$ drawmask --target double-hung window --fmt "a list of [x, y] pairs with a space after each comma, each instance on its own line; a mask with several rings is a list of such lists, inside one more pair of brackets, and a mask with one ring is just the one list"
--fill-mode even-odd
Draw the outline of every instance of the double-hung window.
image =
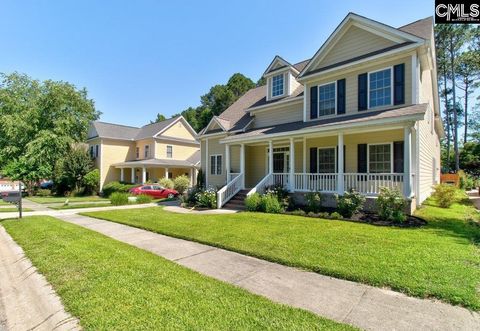
[[95, 145], [95, 157], [98, 158], [99, 154], [99, 145]]
[[139, 147], [136, 147], [136, 159], [139, 159], [140, 157], [140, 151]]
[[149, 145], [145, 145], [144, 152], [144, 157], [147, 158], [149, 157], [149, 147], [150, 147]]
[[284, 94], [284, 74], [278, 74], [280, 75], [273, 76], [272, 79], [272, 94], [271, 92], [272, 97], [275, 97], [280, 96]]
[[166, 148], [166, 157], [168, 158], [172, 158], [173, 156], [173, 146], [171, 145], [167, 145]]
[[222, 155], [211, 155], [210, 158], [210, 174], [213, 175], [221, 175], [222, 173]]
[[94, 147], [92, 144], [90, 147], [90, 157], [93, 158], [94, 158], [95, 154], [94, 156]]
[[318, 116], [332, 115], [336, 113], [336, 83], [334, 82], [329, 84], [318, 86]]
[[318, 173], [335, 173], [336, 171], [336, 149], [334, 148], [319, 148], [318, 151]]
[[392, 104], [392, 71], [390, 67], [386, 69], [369, 73], [369, 108], [379, 107]]
[[392, 161], [393, 157], [392, 145], [390, 143], [386, 144], [375, 144], [369, 145], [368, 157], [369, 173], [391, 173], [393, 169], [392, 165], [394, 165]]

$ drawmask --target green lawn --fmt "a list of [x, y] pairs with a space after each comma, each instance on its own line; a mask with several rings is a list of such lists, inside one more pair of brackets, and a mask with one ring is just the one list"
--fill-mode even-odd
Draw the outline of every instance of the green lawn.
[[100, 196], [95, 196], [73, 197], [58, 197], [54, 196], [42, 197], [34, 196], [36, 197], [28, 197], [27, 199], [34, 202], [42, 204], [58, 203], [62, 203], [66, 201], [68, 198], [69, 202], [89, 202], [108, 201], [109, 199], [98, 197]]
[[87, 203], [71, 204], [67, 205], [49, 206], [48, 208], [56, 210], [73, 209], [93, 208], [102, 207], [109, 207], [113, 206], [109, 203], [107, 202], [105, 203]]
[[431, 200], [417, 213], [429, 221], [428, 227], [407, 229], [375, 226], [342, 221], [314, 219], [297, 216], [250, 213], [222, 215], [185, 215], [165, 212], [160, 208], [148, 208], [140, 210], [125, 210], [84, 213], [87, 215], [134, 226], [171, 236], [200, 242], [284, 264], [314, 271], [323, 274], [383, 287], [388, 287], [417, 297], [435, 297], [451, 303], [465, 306], [475, 310], [480, 310], [480, 299], [478, 290], [480, 285], [480, 227], [469, 223], [465, 216], [473, 217], [478, 221], [480, 217], [467, 200], [464, 204], [456, 204], [449, 210], [439, 209]]
[[[18, 212], [18, 209], [16, 207], [13, 207], [9, 208], [0, 208], [0, 212]], [[28, 212], [33, 210], [32, 209], [26, 208], [22, 208], [23, 213], [24, 212]]]
[[305, 311], [274, 303], [262, 297], [251, 294], [244, 290], [202, 275], [148, 252], [117, 241], [90, 230], [46, 216], [28, 217], [21, 221], [5, 221], [1, 223], [16, 242], [20, 244], [33, 263], [54, 287], [68, 311], [79, 318], [82, 327], [87, 330], [249, 330], [265, 329], [304, 330], [351, 330], [350, 326], [339, 324]]

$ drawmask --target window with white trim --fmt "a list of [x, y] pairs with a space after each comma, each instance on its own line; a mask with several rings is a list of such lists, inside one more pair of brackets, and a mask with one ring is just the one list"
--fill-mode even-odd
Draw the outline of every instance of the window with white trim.
[[322, 85], [318, 87], [318, 116], [332, 115], [336, 113], [336, 84], [334, 81], [333, 83]]
[[167, 145], [166, 148], [166, 157], [168, 158], [172, 158], [173, 156], [173, 146], [171, 145]]
[[336, 149], [334, 148], [319, 148], [318, 151], [318, 173], [335, 173], [336, 171]]
[[140, 148], [138, 147], [136, 147], [136, 159], [139, 159], [140, 155]]
[[373, 108], [392, 104], [392, 68], [382, 70], [378, 71], [369, 73], [369, 108]]
[[272, 94], [271, 92], [272, 97], [275, 97], [280, 96], [284, 94], [284, 74], [282, 73], [283, 74], [276, 75], [272, 77]]
[[93, 158], [94, 158], [94, 147], [92, 144], [90, 147], [90, 157]]
[[150, 147], [149, 145], [145, 145], [144, 150], [144, 157], [147, 158], [149, 157], [149, 151]]
[[389, 144], [376, 144], [368, 145], [368, 160], [369, 160], [368, 164], [370, 173], [391, 173], [393, 164], [392, 160], [393, 158], [392, 154], [393, 152], [392, 148], [392, 144], [388, 143]]
[[211, 155], [210, 158], [210, 174], [213, 175], [221, 175], [222, 173], [222, 155]]
[[98, 158], [99, 154], [99, 145], [95, 145], [95, 157]]

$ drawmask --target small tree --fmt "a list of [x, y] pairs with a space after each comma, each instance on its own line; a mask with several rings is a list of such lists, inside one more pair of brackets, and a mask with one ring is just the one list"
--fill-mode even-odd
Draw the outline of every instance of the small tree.
[[[55, 168], [54, 182], [59, 191], [65, 191], [65, 190], [78, 192], [83, 188], [85, 176], [92, 170], [93, 164], [91, 159], [84, 147], [76, 146], [63, 158], [57, 161]], [[64, 192], [56, 192], [60, 194]]]
[[180, 193], [181, 194], [183, 194], [188, 188], [190, 184], [190, 181], [188, 177], [184, 175], [182, 175], [177, 177], [176, 177], [173, 182], [174, 184], [174, 189]]
[[84, 183], [85, 191], [88, 193], [93, 193], [98, 194], [99, 191], [100, 173], [98, 169], [94, 169], [86, 174], [84, 178]]

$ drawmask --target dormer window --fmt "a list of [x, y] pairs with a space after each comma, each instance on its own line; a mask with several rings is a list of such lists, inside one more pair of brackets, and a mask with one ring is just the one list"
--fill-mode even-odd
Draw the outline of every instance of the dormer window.
[[284, 94], [284, 74], [280, 74], [272, 77], [272, 97], [276, 97], [281, 96]]

